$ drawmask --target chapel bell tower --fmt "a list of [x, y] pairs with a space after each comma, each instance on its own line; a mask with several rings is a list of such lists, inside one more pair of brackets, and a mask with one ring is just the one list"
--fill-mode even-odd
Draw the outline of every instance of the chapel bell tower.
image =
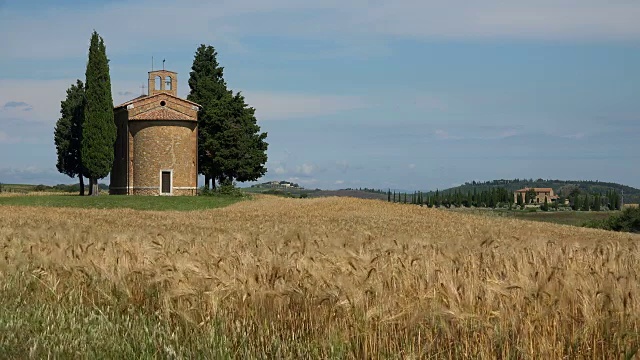
[[148, 83], [149, 97], [159, 93], [167, 93], [173, 96], [177, 97], [177, 73], [172, 71], [164, 70], [149, 71]]

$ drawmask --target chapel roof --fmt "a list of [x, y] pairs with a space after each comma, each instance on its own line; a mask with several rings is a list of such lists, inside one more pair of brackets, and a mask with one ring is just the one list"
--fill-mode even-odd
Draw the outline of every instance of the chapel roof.
[[138, 114], [130, 118], [130, 120], [194, 120], [194, 118], [189, 117], [189, 116], [178, 111], [176, 111], [167, 107], [161, 107]]
[[141, 95], [137, 97], [119, 105], [115, 106], [114, 109], [125, 107], [129, 105], [137, 102], [144, 99], [165, 95], [178, 100], [186, 102], [190, 104], [198, 107], [201, 108], [201, 105], [191, 101], [178, 97], [166, 92], [160, 92], [153, 95]]

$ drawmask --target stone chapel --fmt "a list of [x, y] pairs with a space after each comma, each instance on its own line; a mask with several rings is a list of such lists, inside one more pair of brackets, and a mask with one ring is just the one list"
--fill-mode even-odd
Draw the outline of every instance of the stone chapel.
[[196, 195], [198, 172], [197, 156], [198, 138], [197, 115], [201, 107], [197, 104], [177, 96], [177, 73], [165, 70], [148, 72], [148, 94], [137, 97], [114, 108], [114, 120], [117, 127], [117, 137], [114, 147], [114, 161], [110, 176], [110, 194], [145, 195]]

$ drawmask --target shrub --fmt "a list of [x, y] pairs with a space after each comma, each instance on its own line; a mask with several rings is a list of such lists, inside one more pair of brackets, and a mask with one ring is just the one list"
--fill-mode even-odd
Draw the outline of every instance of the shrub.
[[220, 196], [220, 195], [236, 197], [243, 197], [244, 193], [238, 188], [237, 188], [235, 183], [227, 182], [229, 183], [224, 183], [214, 189], [210, 189], [205, 187], [201, 187], [197, 193], [201, 196]]
[[589, 221], [583, 224], [583, 227], [603, 229], [613, 231], [625, 232], [640, 233], [640, 208], [627, 208], [618, 215], [613, 215], [606, 219], [602, 220], [595, 220]]
[[237, 188], [235, 183], [229, 182], [227, 182], [222, 184], [216, 189], [219, 193], [224, 195], [239, 196], [239, 197], [243, 196], [243, 195], [242, 191], [238, 188]]
[[68, 184], [70, 185], [64, 184], [58, 184], [52, 187], [53, 190], [64, 192], [79, 192], [80, 188], [79, 183], [74, 183], [76, 184]]

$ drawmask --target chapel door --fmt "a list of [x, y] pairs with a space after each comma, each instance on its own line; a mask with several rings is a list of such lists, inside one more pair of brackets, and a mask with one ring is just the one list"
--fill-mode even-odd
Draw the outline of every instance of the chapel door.
[[171, 192], [171, 172], [169, 171], [162, 171], [161, 182], [161, 190], [162, 194], [170, 194]]

